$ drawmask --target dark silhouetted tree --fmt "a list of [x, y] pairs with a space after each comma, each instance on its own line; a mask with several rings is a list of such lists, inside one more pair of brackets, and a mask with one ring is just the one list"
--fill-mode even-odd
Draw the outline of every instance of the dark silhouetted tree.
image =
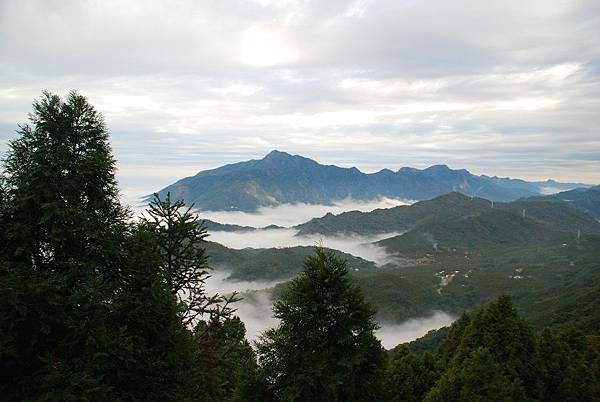
[[406, 345], [398, 348], [393, 357], [388, 368], [387, 375], [387, 382], [386, 386], [389, 401], [404, 401], [408, 402], [415, 401], [422, 401], [425, 395], [432, 387], [440, 375], [434, 356], [430, 353], [426, 353], [420, 356], [408, 352]]
[[283, 401], [375, 401], [383, 390], [383, 376], [385, 356], [379, 341], [373, 336], [376, 325], [373, 320], [374, 311], [365, 301], [361, 290], [349, 281], [345, 262], [339, 259], [332, 253], [318, 247], [315, 255], [306, 259], [303, 272], [289, 284], [287, 289], [273, 307], [274, 315], [282, 321], [277, 328], [267, 331], [258, 345], [259, 362], [267, 380], [278, 398]]
[[179, 200], [172, 202], [169, 195], [162, 201], [156, 193], [148, 209], [149, 218], [144, 220], [145, 224], [155, 232], [158, 240], [157, 245], [158, 251], [161, 256], [165, 283], [177, 299], [180, 307], [179, 314], [186, 324], [193, 324], [203, 316], [210, 315], [226, 318], [230, 316], [233, 311], [230, 304], [236, 300], [236, 294], [225, 297], [218, 294], [208, 295], [206, 291], [206, 281], [210, 276], [204, 244], [208, 234], [197, 215], [191, 212], [192, 207], [185, 207], [183, 201]]
[[109, 281], [118, 273], [127, 211], [120, 206], [114, 173], [115, 164], [108, 141], [108, 135], [102, 117], [84, 97], [72, 91], [64, 102], [58, 96], [47, 93], [34, 103], [29, 125], [22, 126], [18, 131], [19, 137], [11, 142], [3, 168], [3, 181], [1, 217], [3, 228], [0, 256], [3, 266], [0, 281], [0, 294], [3, 299], [0, 308], [1, 391], [4, 398], [11, 400], [34, 398], [54, 400], [83, 399], [102, 399], [111, 394], [111, 387], [101, 380], [108, 364], [107, 351], [114, 346], [114, 337], [109, 334], [106, 325], [114, 289]]
[[514, 400], [526, 400], [524, 399], [514, 399], [513, 385], [503, 373], [501, 365], [496, 362], [490, 352], [485, 348], [476, 348], [458, 365], [453, 365], [448, 369], [424, 400], [428, 402], [456, 401], [491, 402], [510, 402]]

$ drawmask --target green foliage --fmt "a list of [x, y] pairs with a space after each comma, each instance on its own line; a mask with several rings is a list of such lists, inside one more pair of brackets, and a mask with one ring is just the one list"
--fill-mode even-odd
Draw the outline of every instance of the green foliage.
[[479, 347], [485, 348], [491, 353], [494, 360], [502, 363], [503, 374], [514, 384], [515, 392], [520, 392], [519, 387], [523, 387], [523, 392], [530, 398], [534, 398], [539, 395], [540, 383], [540, 364], [537, 352], [534, 332], [530, 324], [518, 315], [509, 298], [505, 296], [500, 296], [497, 301], [478, 311], [465, 329], [459, 345], [450, 362], [450, 366], [461, 366], [466, 359]]
[[114, 306], [109, 323], [115, 337], [120, 341], [109, 350], [111, 366], [104, 375], [104, 381], [114, 387], [119, 398], [125, 400], [180, 400], [189, 395], [190, 379], [187, 373], [194, 364], [193, 358], [194, 348], [191, 332], [185, 327], [178, 316], [178, 306], [168, 287], [164, 286], [161, 255], [156, 251], [157, 236], [144, 225], [134, 225], [124, 247], [124, 263], [119, 280], [120, 288], [113, 301]]
[[[439, 225], [476, 217], [491, 212], [508, 212], [519, 217], [525, 208], [527, 216], [537, 223], [546, 224], [551, 224], [553, 228], [574, 233], [579, 229], [584, 233], [600, 233], [600, 224], [593, 218], [584, 212], [565, 203], [548, 201], [543, 198], [535, 200], [493, 204], [489, 201], [481, 198], [471, 198], [459, 193], [454, 192], [426, 201], [421, 201], [414, 204], [385, 209], [378, 209], [368, 212], [352, 211], [334, 215], [330, 213], [322, 217], [313, 219], [297, 226], [301, 234], [321, 233], [327, 235], [342, 233], [375, 234], [390, 232], [402, 232], [413, 229], [421, 229], [426, 232], [429, 225]], [[430, 240], [424, 242], [429, 246], [428, 250], [432, 249]], [[588, 192], [593, 193], [591, 188]]]
[[250, 400], [256, 392], [260, 393], [257, 382], [258, 370], [255, 353], [245, 337], [246, 330], [242, 321], [237, 317], [220, 320], [213, 316], [212, 320], [199, 322], [194, 331], [195, 355], [195, 369], [193, 375], [193, 388], [197, 391], [193, 393], [198, 396], [199, 400], [212, 401], [243, 401]]
[[112, 392], [112, 388], [101, 379], [108, 366], [107, 352], [115, 345], [106, 324], [111, 309], [110, 300], [114, 290], [110, 280], [118, 274], [121, 251], [120, 245], [124, 237], [126, 212], [119, 204], [114, 171], [115, 166], [107, 140], [108, 136], [102, 118], [84, 97], [72, 92], [64, 102], [57, 96], [47, 93], [33, 104], [34, 111], [30, 118], [32, 126], [26, 125], [19, 130], [20, 137], [11, 142], [4, 166], [3, 202], [0, 220], [3, 225], [0, 254], [3, 263], [0, 292], [4, 301], [0, 307], [0, 346], [3, 356], [0, 368], [3, 381], [0, 390], [7, 399], [39, 398], [46, 399], [103, 399]]
[[457, 367], [452, 367], [446, 372], [425, 399], [426, 402], [442, 401], [446, 402], [461, 401], [488, 402], [510, 402], [514, 400], [524, 400], [520, 398], [513, 398], [513, 386], [503, 373], [502, 366], [496, 362], [488, 349], [480, 347], [470, 352], [466, 359]]
[[[579, 331], [598, 332], [598, 257], [596, 223], [559, 203], [524, 201], [491, 208], [485, 200], [469, 200], [459, 194], [394, 211], [396, 224], [417, 225], [415, 230], [385, 243], [395, 251], [417, 256], [431, 254], [419, 265], [380, 272], [365, 260], [350, 259], [353, 270], [349, 276], [344, 254], [319, 248], [296, 248], [274, 251], [255, 250], [232, 253], [205, 242], [206, 229], [182, 202], [156, 197], [150, 206], [149, 218], [137, 223], [128, 222], [128, 212], [119, 204], [112, 157], [103, 120], [85, 98], [72, 92], [65, 101], [48, 93], [34, 103], [30, 126], [23, 126], [10, 146], [0, 181], [0, 385], [2, 400], [16, 400], [317, 401], [360, 401], [371, 400], [412, 401], [597, 401], [600, 394], [600, 341]], [[252, 279], [262, 271], [266, 280], [296, 274], [296, 263], [306, 257], [300, 276], [276, 289], [282, 294], [272, 309], [281, 324], [263, 335], [255, 352], [245, 338], [245, 327], [230, 305], [236, 296], [206, 295], [205, 282], [209, 273], [207, 245], [219, 263], [238, 265], [233, 276]], [[453, 311], [477, 306], [507, 289], [513, 290], [516, 302], [539, 324], [560, 324], [536, 334], [532, 325], [518, 314], [510, 299], [504, 295], [484, 308], [465, 314], [448, 329], [434, 332], [409, 347], [421, 353], [413, 355], [406, 346], [397, 347], [390, 363], [375, 335], [374, 311], [366, 300], [375, 300], [385, 314], [414, 314], [441, 307]], [[459, 276], [441, 291], [436, 273], [442, 266], [460, 266], [469, 276]], [[528, 282], [513, 282], [514, 266], [526, 266]], [[386, 217], [387, 212], [376, 212], [371, 224]], [[525, 219], [517, 212], [526, 205], [530, 215]], [[264, 197], [259, 186], [250, 187], [256, 197]], [[573, 239], [575, 225], [586, 235]], [[352, 281], [367, 287], [366, 297]], [[433, 242], [439, 242], [439, 250], [431, 250]]]
[[[201, 247], [205, 231], [188, 212], [179, 212], [181, 205], [157, 200], [150, 212], [152, 219], [138, 224], [128, 223], [128, 213], [119, 203], [114, 172], [115, 168], [102, 118], [82, 96], [72, 92], [64, 103], [58, 96], [45, 93], [41, 100], [34, 102], [33, 125], [20, 128], [20, 137], [11, 143], [0, 184], [0, 283], [0, 388], [3, 400], [173, 400], [205, 400], [214, 390], [204, 388], [193, 374], [199, 372], [200, 362], [196, 357], [207, 341], [185, 326], [191, 314], [210, 312], [217, 326], [233, 310], [222, 297], [205, 295], [206, 258]], [[248, 343], [240, 345], [236, 362], [225, 366], [237, 372], [256, 361]], [[230, 344], [230, 337], [244, 343], [242, 330], [232, 335], [211, 337], [212, 350], [220, 350]], [[225, 371], [220, 355], [214, 355], [212, 361], [223, 380]], [[240, 381], [226, 387], [223, 395], [232, 396]], [[182, 292], [192, 296], [184, 302], [178, 299]]]
[[102, 117], [84, 97], [72, 91], [64, 103], [58, 96], [47, 93], [33, 104], [34, 113], [29, 116], [33, 126], [25, 125], [19, 131], [20, 137], [10, 143], [4, 167], [6, 185], [5, 196], [9, 205], [5, 218], [9, 225], [4, 228], [7, 241], [2, 249], [4, 255], [13, 261], [32, 262], [32, 268], [38, 271], [50, 269], [47, 265], [52, 264], [52, 269], [70, 273], [71, 281], [77, 281], [82, 275], [95, 274], [99, 263], [105, 270], [115, 255], [119, 241], [118, 232], [123, 230], [123, 218], [127, 215], [119, 203], [114, 171], [115, 165], [108, 142], [108, 135]]
[[434, 384], [440, 375], [436, 360], [431, 353], [426, 353], [420, 356], [408, 352], [408, 348], [404, 346], [396, 350], [388, 368], [386, 389], [388, 393], [388, 400], [394, 402], [398, 401], [415, 402], [421, 401], [429, 390]]
[[[540, 334], [535, 335], [529, 323], [519, 316], [508, 297], [502, 296], [484, 308], [464, 315], [451, 326], [446, 337], [434, 355], [427, 353], [420, 357], [409, 353], [407, 347], [398, 347], [388, 372], [388, 389], [394, 391], [390, 397], [394, 400], [458, 401], [591, 401], [598, 400], [598, 367], [599, 362], [598, 345], [592, 339], [573, 329], [546, 329]], [[430, 358], [429, 366], [423, 363]]]
[[208, 235], [205, 228], [200, 223], [198, 216], [191, 212], [191, 207], [185, 209], [182, 201], [172, 202], [168, 193], [166, 199], [162, 200], [156, 194], [148, 209], [149, 219], [143, 219], [143, 223], [154, 232], [157, 239], [157, 250], [161, 257], [162, 270], [166, 286], [177, 299], [180, 307], [180, 315], [186, 324], [191, 324], [206, 314], [227, 317], [232, 311], [228, 304], [235, 301], [235, 294], [229, 297], [223, 297], [218, 294], [208, 297], [205, 290], [205, 283], [209, 276], [208, 258], [204, 247], [205, 239]]
[[596, 186], [589, 188], [578, 188], [568, 191], [564, 191], [559, 193], [546, 196], [532, 197], [525, 200], [526, 201], [536, 202], [541, 200], [546, 201], [554, 201], [560, 204], [567, 203], [576, 207], [584, 211], [596, 219], [600, 219], [600, 186]]
[[258, 345], [259, 362], [266, 374], [267, 380], [280, 400], [285, 401], [355, 401], [376, 399], [382, 391], [382, 378], [385, 356], [379, 342], [372, 334], [376, 326], [373, 320], [374, 311], [364, 300], [361, 290], [349, 282], [345, 261], [336, 258], [333, 254], [322, 249], [317, 249], [316, 254], [306, 260], [303, 272], [292, 282], [273, 308], [275, 316], [282, 321], [277, 328], [266, 332]]
[[[280, 248], [258, 249], [247, 248], [243, 249], [232, 249], [210, 241], [205, 244], [207, 252], [210, 256], [210, 263], [216, 268], [220, 268], [231, 271], [230, 278], [234, 280], [246, 280], [251, 281], [262, 280], [267, 281], [289, 279], [300, 273], [305, 259], [315, 252], [315, 247], [305, 246], [288, 247]], [[355, 269], [362, 271], [376, 271], [375, 263], [335, 250], [330, 250], [337, 256], [346, 260], [353, 273]]]
[[542, 395], [544, 400], [555, 401], [583, 401], [600, 399], [600, 354], [597, 345], [592, 344], [582, 333], [571, 328], [557, 329], [546, 328], [541, 333], [538, 340], [539, 350], [542, 361], [542, 376], [544, 384]]

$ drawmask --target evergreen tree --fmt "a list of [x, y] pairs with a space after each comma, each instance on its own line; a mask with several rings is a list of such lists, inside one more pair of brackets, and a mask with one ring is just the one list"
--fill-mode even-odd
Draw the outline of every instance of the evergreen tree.
[[541, 391], [541, 377], [539, 356], [534, 332], [532, 326], [524, 319], [518, 315], [509, 297], [501, 295], [496, 301], [481, 309], [474, 315], [469, 325], [465, 328], [459, 345], [450, 362], [450, 366], [460, 366], [465, 359], [476, 349], [480, 347], [486, 348], [492, 355], [494, 360], [501, 363], [504, 375], [514, 384], [515, 398], [520, 399], [538, 399]]
[[233, 311], [229, 304], [237, 300], [235, 293], [227, 298], [217, 294], [209, 296], [206, 292], [206, 281], [209, 277], [208, 257], [203, 246], [208, 235], [206, 229], [201, 223], [197, 215], [191, 212], [193, 206], [185, 208], [183, 201], [179, 200], [172, 202], [169, 193], [165, 200], [161, 200], [156, 193], [148, 208], [149, 219], [144, 219], [144, 224], [153, 230], [157, 237], [157, 248], [162, 258], [162, 268], [165, 284], [177, 299], [180, 307], [180, 315], [186, 324], [192, 324], [205, 315], [213, 315], [227, 319]]
[[539, 336], [538, 343], [542, 363], [543, 383], [543, 400], [552, 401], [587, 401], [600, 400], [600, 355], [592, 343], [579, 331], [572, 328], [555, 329], [545, 328]]
[[200, 321], [194, 330], [195, 356], [194, 386], [198, 391], [194, 392], [195, 395], [204, 395], [201, 400], [208, 401], [243, 401], [254, 400], [256, 388], [255, 379], [257, 369], [255, 352], [245, 338], [246, 331], [243, 323], [238, 317], [234, 317], [222, 320], [213, 315], [209, 321]]
[[467, 357], [458, 365], [453, 365], [444, 374], [438, 383], [426, 397], [425, 402], [458, 402], [462, 401], [485, 402], [510, 402], [524, 399], [513, 399], [514, 394], [513, 385], [503, 373], [503, 368], [494, 359], [491, 353], [485, 348], [480, 347], [471, 351]]
[[113, 310], [109, 324], [119, 342], [109, 352], [111, 365], [105, 375], [104, 381], [113, 387], [118, 399], [130, 401], [150, 400], [177, 401], [191, 399], [193, 382], [190, 373], [194, 364], [194, 344], [191, 333], [180, 320], [176, 300], [163, 282], [162, 259], [156, 250], [157, 239], [154, 232], [150, 231], [143, 225], [134, 225], [125, 245], [125, 255], [120, 280], [121, 287], [115, 297]]
[[398, 401], [415, 402], [422, 401], [425, 395], [440, 376], [434, 356], [430, 353], [426, 353], [421, 356], [409, 353], [407, 346], [401, 346], [395, 353], [389, 366], [387, 374], [387, 384], [386, 388], [389, 394], [388, 401]]
[[40, 100], [34, 102], [31, 123], [20, 128], [18, 138], [10, 143], [9, 151], [4, 164], [1, 217], [3, 233], [0, 255], [3, 265], [0, 281], [0, 292], [3, 302], [0, 308], [0, 371], [3, 379], [0, 391], [7, 400], [33, 398], [64, 400], [69, 399], [105, 399], [111, 392], [111, 387], [101, 381], [108, 363], [106, 353], [113, 341], [105, 324], [109, 315], [113, 288], [109, 280], [118, 270], [127, 211], [120, 207], [114, 174], [115, 165], [108, 142], [108, 135], [101, 115], [81, 96], [73, 91], [64, 102], [58, 96], [45, 93]]
[[280, 400], [285, 401], [351, 401], [376, 400], [382, 391], [385, 356], [379, 341], [373, 336], [376, 325], [373, 321], [374, 311], [365, 301], [361, 289], [351, 284], [347, 276], [346, 263], [330, 252], [318, 248], [315, 255], [308, 257], [304, 265], [304, 271], [290, 283], [288, 288], [273, 307], [274, 315], [281, 320], [280, 326], [265, 333], [258, 345], [259, 361], [267, 380]]
[[10, 143], [4, 167], [7, 222], [13, 222], [4, 229], [8, 243], [1, 246], [2, 255], [9, 261], [30, 263], [35, 271], [42, 271], [50, 269], [67, 272], [71, 284], [90, 273], [96, 274], [100, 265], [106, 265], [118, 254], [119, 232], [124, 230], [123, 219], [127, 214], [119, 202], [115, 176], [115, 163], [108, 141], [108, 134], [102, 117], [84, 97], [72, 91], [64, 103], [58, 96], [45, 92], [41, 99], [33, 103], [34, 112], [30, 115], [31, 125], [23, 125], [18, 132], [20, 137]]

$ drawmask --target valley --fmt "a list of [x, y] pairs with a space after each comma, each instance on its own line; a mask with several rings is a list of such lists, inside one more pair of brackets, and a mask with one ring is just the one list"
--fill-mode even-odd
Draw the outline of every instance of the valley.
[[[227, 272], [220, 280], [220, 286], [226, 284], [231, 291], [237, 284], [245, 299], [241, 302], [240, 315], [258, 333], [273, 324], [270, 315], [271, 301], [281, 294], [288, 281], [301, 271], [303, 261], [319, 245], [330, 248], [348, 263], [351, 279], [362, 288], [367, 299], [377, 309], [377, 319], [383, 327], [381, 331], [393, 334], [395, 340], [405, 339], [407, 333], [388, 329], [413, 321], [426, 321], [427, 328], [420, 327], [419, 337], [429, 330], [448, 325], [450, 318], [483, 305], [502, 294], [510, 294], [519, 310], [537, 326], [573, 324], [587, 331], [596, 331], [600, 326], [596, 298], [600, 289], [600, 223], [582, 209], [551, 196], [501, 203], [453, 192], [430, 200], [368, 211], [351, 211], [325, 214], [294, 226], [263, 228], [220, 226], [212, 221], [208, 224], [210, 236], [206, 247], [216, 274]], [[573, 316], [580, 303], [585, 303], [590, 314]], [[445, 320], [426, 320], [442, 313]], [[245, 290], [244, 284], [262, 284]], [[268, 213], [260, 218], [268, 222]]]

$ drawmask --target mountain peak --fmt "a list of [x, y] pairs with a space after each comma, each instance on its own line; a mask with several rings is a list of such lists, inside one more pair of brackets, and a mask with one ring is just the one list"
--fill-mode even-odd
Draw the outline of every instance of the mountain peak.
[[438, 165], [433, 165], [425, 169], [427, 171], [450, 171], [451, 169], [445, 164], [436, 164]]
[[[270, 206], [287, 203], [325, 204], [351, 197], [361, 201], [384, 197], [418, 200], [427, 200], [447, 193], [454, 190], [498, 201], [507, 201], [540, 194], [540, 184], [508, 179], [493, 179], [473, 175], [465, 170], [454, 170], [441, 164], [424, 169], [402, 168], [396, 173], [386, 170], [370, 174], [362, 173], [356, 168], [344, 168], [333, 165], [322, 165], [312, 159], [273, 149], [261, 159], [240, 162], [201, 172], [194, 176], [182, 179], [160, 191], [161, 196], [170, 192], [174, 198], [181, 199], [190, 204], [194, 203], [197, 208], [208, 210], [228, 210], [235, 209], [254, 213], [260, 206]], [[460, 197], [454, 193], [453, 198]]]
[[277, 150], [273, 150], [267, 154], [262, 160], [279, 159], [284, 158], [288, 158], [292, 157], [292, 155], [286, 152], [281, 151]]

